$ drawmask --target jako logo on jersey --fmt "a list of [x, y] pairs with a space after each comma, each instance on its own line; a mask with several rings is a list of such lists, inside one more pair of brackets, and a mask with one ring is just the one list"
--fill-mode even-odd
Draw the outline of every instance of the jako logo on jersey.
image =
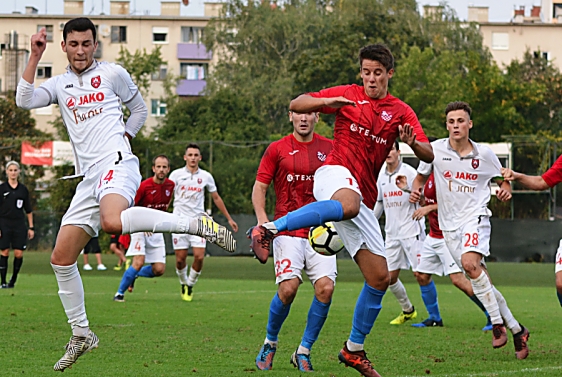
[[472, 159], [472, 160], [471, 164], [473, 169], [477, 169], [479, 166], [479, 160], [477, 159]]
[[314, 175], [302, 175], [298, 174], [294, 175], [289, 173], [288, 175], [287, 173], [287, 180], [288, 182], [299, 181], [311, 181], [314, 179]]
[[365, 104], [367, 104], [370, 102], [367, 100], [361, 100], [357, 102], [357, 103], [361, 105]]
[[299, 150], [295, 150], [291, 152], [288, 152], [288, 154], [292, 156], [299, 152]]
[[73, 88], [73, 84], [67, 84], [65, 87], [65, 89]]
[[85, 95], [79, 97], [79, 101], [78, 105], [81, 106], [89, 103], [96, 102], [102, 102], [105, 98], [105, 96], [103, 92], [96, 92], [98, 93], [93, 93]]
[[397, 190], [399, 191], [392, 191], [383, 194], [385, 198], [388, 197], [392, 197], [401, 196], [403, 195], [403, 191], [401, 190]]
[[202, 190], [202, 188], [196, 187], [194, 187], [188, 186], [186, 190], [186, 191], [190, 191], [201, 192]]
[[358, 126], [354, 123], [350, 123], [350, 130], [353, 132], [357, 132], [362, 135], [366, 137], [370, 137], [376, 143], [385, 145], [387, 144], [387, 140], [377, 136], [370, 134], [371, 130], [368, 129], [364, 127]]
[[327, 157], [326, 154], [325, 154], [320, 151], [318, 151], [317, 154], [318, 159], [322, 162], [324, 162], [325, 161]]
[[101, 84], [101, 78], [98, 74], [98, 76], [94, 77], [91, 79], [91, 83], [92, 87], [96, 88], [97, 89]]
[[467, 173], [463, 172], [457, 172], [455, 178], [458, 179], [462, 179], [466, 180], [475, 181], [478, 179], [478, 174]]
[[445, 179], [449, 179], [448, 180], [452, 179], [452, 172], [448, 170], [446, 171], [444, 171], [443, 175]]
[[198, 184], [201, 184], [202, 183], [202, 179], [200, 178], [198, 178], [197, 181]]
[[78, 102], [76, 98], [72, 97], [68, 97], [66, 101], [66, 104], [69, 109], [72, 110], [76, 107], [77, 103]]
[[391, 120], [392, 118], [392, 114], [390, 113], [385, 112], [387, 111], [382, 111], [381, 116], [382, 119], [387, 122]]

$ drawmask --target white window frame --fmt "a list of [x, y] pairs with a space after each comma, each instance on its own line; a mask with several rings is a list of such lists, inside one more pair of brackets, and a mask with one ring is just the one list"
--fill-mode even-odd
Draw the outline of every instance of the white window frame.
[[[155, 44], [168, 44], [169, 42], [169, 28], [167, 27], [153, 27], [152, 30], [152, 43]], [[159, 35], [165, 35], [165, 40], [163, 41], [156, 41], [154, 36], [158, 34]]]
[[[158, 99], [151, 99], [151, 116], [156, 117], [161, 117], [166, 116], [167, 112], [167, 103], [163, 102]], [[163, 111], [161, 110], [164, 109]]]
[[494, 50], [509, 50], [509, 33], [505, 32], [492, 32], [491, 45], [491, 49]]
[[37, 32], [39, 32], [41, 28], [45, 27], [44, 28], [46, 29], [47, 37], [47, 42], [53, 42], [54, 34], [54, 25], [40, 24], [38, 24], [37, 27]]
[[[39, 79], [47, 79], [53, 76], [53, 69], [52, 64], [41, 64], [37, 66], [36, 73], [36, 78]], [[45, 69], [50, 67], [51, 73], [48, 77], [45, 73]], [[40, 70], [44, 71], [42, 72], [44, 73], [40, 75]]]

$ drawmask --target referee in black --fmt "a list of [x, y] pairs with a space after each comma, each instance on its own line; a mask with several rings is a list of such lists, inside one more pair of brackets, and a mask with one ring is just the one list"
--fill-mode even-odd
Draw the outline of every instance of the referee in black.
[[[6, 164], [6, 173], [8, 180], [0, 185], [0, 268], [1, 288], [13, 288], [15, 284], [23, 262], [23, 252], [26, 248], [27, 239], [33, 239], [34, 235], [33, 218], [32, 209], [28, 190], [26, 186], [18, 182], [18, 178], [20, 171], [20, 164], [15, 161], [11, 161]], [[6, 281], [9, 252], [10, 248], [14, 249], [13, 274], [8, 284]], [[29, 229], [25, 221], [24, 210], [27, 217]]]

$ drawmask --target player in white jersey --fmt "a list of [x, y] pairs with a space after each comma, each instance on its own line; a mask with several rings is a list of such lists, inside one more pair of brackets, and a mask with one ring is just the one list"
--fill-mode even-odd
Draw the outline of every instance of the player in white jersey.
[[516, 357], [521, 360], [528, 356], [528, 345], [529, 331], [514, 318], [502, 294], [493, 286], [483, 261], [484, 257], [489, 255], [489, 247], [491, 227], [490, 222], [491, 211], [487, 208], [490, 198], [490, 183], [494, 179], [500, 187], [495, 196], [501, 201], [511, 200], [511, 185], [501, 178], [501, 165], [497, 157], [489, 147], [476, 143], [469, 139], [469, 131], [473, 125], [470, 117], [472, 110], [466, 102], [453, 102], [448, 104], [445, 111], [449, 138], [437, 140], [432, 143], [435, 158], [431, 164], [421, 162], [412, 188], [411, 201], [419, 201], [421, 189], [433, 170], [439, 206], [438, 220], [446, 243], [457, 264], [461, 265], [470, 281], [474, 292], [489, 313], [493, 326], [493, 348], [503, 347], [507, 343], [506, 324], [513, 334]]
[[[37, 67], [47, 46], [47, 35], [45, 27], [32, 36], [29, 59], [17, 89], [16, 102], [19, 107], [30, 109], [58, 104], [74, 150], [77, 175], [83, 176], [70, 205], [63, 218], [51, 259], [51, 263], [57, 279], [60, 297], [73, 333], [63, 356], [53, 367], [58, 371], [63, 371], [73, 365], [81, 355], [98, 346], [99, 339], [90, 329], [85, 310], [83, 285], [76, 263], [79, 254], [91, 237], [96, 237], [100, 228], [111, 234], [142, 232], [182, 232], [204, 236], [231, 251], [235, 251], [235, 241], [229, 231], [206, 217], [198, 218], [181, 217], [153, 209], [138, 207], [131, 208], [140, 179], [138, 159], [131, 152], [129, 140], [137, 134], [146, 119], [147, 109], [140, 93], [128, 74], [122, 67], [108, 63], [99, 63], [93, 59], [97, 45], [95, 25], [87, 18], [77, 18], [65, 23], [61, 46], [69, 61], [66, 73], [53, 77], [35, 89], [33, 84]], [[130, 109], [131, 113], [126, 124], [123, 123], [122, 102]]]
[[415, 169], [411, 166], [401, 162], [399, 144], [396, 139], [386, 161], [386, 168], [380, 171], [377, 181], [378, 195], [374, 210], [375, 216], [379, 219], [384, 210], [385, 216], [385, 245], [388, 267], [390, 274], [390, 282], [389, 289], [395, 296], [402, 308], [402, 313], [389, 324], [399, 325], [417, 317], [417, 312], [408, 297], [406, 290], [399, 278], [400, 269], [411, 269], [416, 275], [417, 259], [425, 237], [425, 222], [413, 220], [413, 214], [419, 205], [409, 202], [409, 190], [402, 190], [397, 184], [397, 180], [409, 186], [412, 184], [417, 174]]
[[[205, 189], [209, 192], [216, 206], [226, 218], [234, 232], [238, 232], [238, 225], [231, 217], [222, 199], [218, 193], [213, 176], [208, 172], [200, 168], [201, 152], [198, 144], [189, 144], [184, 155], [186, 166], [175, 170], [171, 173], [169, 179], [175, 183], [173, 207], [173, 213], [182, 216], [199, 216], [205, 212], [204, 204], [205, 194]], [[202, 270], [206, 244], [206, 240], [200, 236], [181, 234], [173, 234], [173, 246], [176, 257], [176, 272], [181, 284], [181, 298], [185, 301], [193, 301], [193, 287], [197, 282]], [[188, 277], [186, 260], [189, 246], [193, 251], [194, 258]]]

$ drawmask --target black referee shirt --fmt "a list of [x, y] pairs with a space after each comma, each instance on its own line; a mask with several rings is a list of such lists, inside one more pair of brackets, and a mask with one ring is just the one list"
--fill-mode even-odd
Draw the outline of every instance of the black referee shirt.
[[26, 213], [31, 213], [32, 211], [28, 190], [25, 185], [18, 182], [17, 188], [12, 188], [7, 181], [0, 185], [0, 219], [2, 220], [25, 221], [24, 209]]

